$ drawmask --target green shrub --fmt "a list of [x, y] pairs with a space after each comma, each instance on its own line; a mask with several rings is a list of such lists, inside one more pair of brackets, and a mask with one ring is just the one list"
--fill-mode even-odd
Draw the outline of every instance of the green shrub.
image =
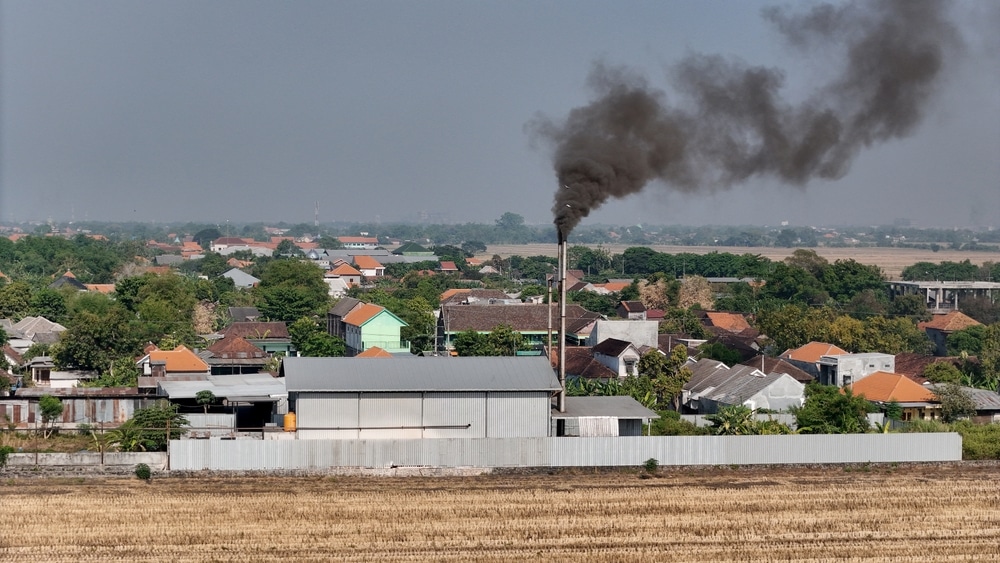
[[149, 466], [145, 463], [141, 463], [136, 465], [134, 472], [137, 478], [147, 481], [151, 480], [151, 470]]
[[963, 460], [1000, 460], [1000, 424], [975, 424], [969, 421], [960, 421], [952, 425], [952, 430], [959, 432], [962, 437]]
[[13, 447], [9, 446], [0, 446], [0, 468], [6, 467], [7, 459], [9, 454], [15, 451]]
[[655, 473], [658, 468], [658, 460], [654, 458], [649, 458], [644, 462], [643, 466], [645, 470], [649, 473]]

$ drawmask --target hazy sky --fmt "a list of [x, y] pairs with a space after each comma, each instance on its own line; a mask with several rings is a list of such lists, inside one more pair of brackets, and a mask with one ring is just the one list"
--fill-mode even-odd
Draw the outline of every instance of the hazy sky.
[[[354, 1], [77, 1], [0, 0], [0, 220], [256, 221], [312, 222], [317, 200], [320, 220], [416, 220], [421, 212], [438, 222], [488, 222], [511, 210], [532, 223], [549, 223], [556, 182], [548, 147], [534, 146], [525, 125], [541, 114], [557, 121], [592, 99], [586, 81], [595, 61], [628, 66], [671, 95], [666, 68], [691, 53], [716, 54], [785, 70], [785, 95], [794, 101], [826, 78], [829, 60], [811, 60], [786, 47], [759, 12], [771, 3], [744, 1]], [[907, 217], [917, 226], [1000, 225], [1000, 3], [990, 0], [951, 2], [951, 15], [964, 36], [963, 56], [950, 61], [925, 119], [911, 137], [868, 149], [841, 180], [812, 182], [803, 190], [763, 178], [714, 195], [680, 195], [654, 183], [639, 195], [609, 202], [581, 223], [721, 224], [870, 225]]]

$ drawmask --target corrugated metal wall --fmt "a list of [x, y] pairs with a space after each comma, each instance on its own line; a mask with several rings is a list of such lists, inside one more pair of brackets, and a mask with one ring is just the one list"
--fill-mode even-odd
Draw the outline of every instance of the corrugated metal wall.
[[298, 435], [299, 439], [387, 439], [521, 437], [548, 437], [550, 399], [547, 392], [394, 392], [385, 393], [301, 393], [296, 401]]
[[[486, 392], [448, 393], [426, 392], [424, 399], [424, 411], [423, 416], [425, 428], [423, 434], [423, 438], [486, 438]], [[468, 424], [469, 428], [461, 428]], [[455, 428], [440, 428], [449, 426]]]
[[361, 393], [359, 412], [360, 439], [419, 439], [422, 435], [422, 394], [418, 392], [404, 393]]
[[[80, 424], [116, 426], [132, 417], [137, 409], [150, 406], [156, 402], [157, 398], [118, 398], [102, 397], [72, 398], [60, 397], [63, 407], [63, 412], [58, 423], [62, 428], [72, 428]], [[22, 428], [31, 427], [39, 420], [37, 399], [11, 399], [0, 400], [0, 415], [6, 415], [8, 420]]]
[[662, 465], [713, 465], [923, 462], [957, 461], [961, 459], [961, 436], [956, 433], [912, 434], [798, 435], [774, 436], [706, 436], [583, 438], [422, 439], [416, 440], [283, 440], [269, 441], [247, 440], [180, 440], [170, 442], [171, 470], [274, 470], [319, 469], [342, 466], [351, 467], [422, 466], [447, 467], [508, 467], [639, 466], [652, 457]]
[[[298, 431], [300, 439], [357, 439], [359, 435], [359, 393], [310, 393], [299, 398], [296, 404], [296, 426], [302, 429]], [[325, 428], [343, 428], [343, 430], [325, 430]]]
[[487, 421], [486, 436], [490, 438], [517, 437], [547, 437], [551, 405], [548, 393], [532, 392], [491, 392], [487, 394], [486, 417]]

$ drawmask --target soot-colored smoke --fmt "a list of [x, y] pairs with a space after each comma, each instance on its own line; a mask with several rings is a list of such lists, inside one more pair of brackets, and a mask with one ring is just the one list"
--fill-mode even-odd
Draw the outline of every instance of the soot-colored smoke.
[[690, 55], [673, 67], [668, 78], [678, 100], [668, 101], [666, 93], [651, 87], [645, 78], [627, 68], [596, 64], [587, 82], [597, 96], [591, 104], [572, 110], [562, 123], [540, 117], [531, 124], [535, 134], [552, 143], [558, 184], [553, 210], [560, 237], [566, 237], [579, 221], [611, 197], [620, 198], [638, 192], [655, 179], [680, 192], [723, 190], [754, 176], [768, 176], [799, 187], [814, 178], [838, 179], [848, 171], [853, 157], [865, 146], [910, 134], [919, 123], [941, 75], [947, 52], [958, 43], [957, 32], [942, 14], [948, 4], [935, 0], [866, 0], [836, 6], [822, 5], [802, 14], [771, 8], [762, 13], [795, 52], [822, 54], [831, 78], [804, 101], [793, 105], [780, 96], [785, 74], [779, 69], [750, 66], [740, 61], [712, 55]]

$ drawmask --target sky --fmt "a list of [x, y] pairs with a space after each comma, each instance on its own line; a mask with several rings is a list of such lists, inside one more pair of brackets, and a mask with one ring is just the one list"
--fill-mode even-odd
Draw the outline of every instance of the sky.
[[[312, 223], [318, 206], [319, 221], [374, 221], [491, 222], [508, 210], [523, 216], [528, 224], [550, 224], [557, 182], [552, 147], [536, 138], [531, 124], [546, 119], [557, 122], [594, 99], [587, 79], [596, 63], [626, 67], [672, 97], [671, 67], [691, 54], [709, 54], [783, 70], [782, 96], [804, 100], [830, 73], [831, 60], [787, 47], [760, 11], [775, 3], [727, 0], [590, 1], [586, 0], [424, 1], [91, 1], [0, 0], [0, 221], [75, 220]], [[949, 2], [949, 15], [962, 36], [962, 47], [945, 65], [922, 120], [909, 137], [863, 149], [843, 177], [792, 187], [770, 177], [755, 177], [723, 191], [682, 193], [656, 180], [639, 193], [607, 201], [580, 224], [741, 225], [877, 225], [903, 218], [920, 227], [1000, 227], [1000, 7], [992, 0]]]

